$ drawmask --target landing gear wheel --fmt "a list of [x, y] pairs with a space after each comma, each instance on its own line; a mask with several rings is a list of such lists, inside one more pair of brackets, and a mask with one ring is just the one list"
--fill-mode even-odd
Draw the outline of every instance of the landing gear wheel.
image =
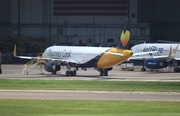
[[146, 68], [141, 68], [141, 71], [146, 71]]
[[103, 76], [103, 70], [100, 71], [100, 76]]
[[76, 76], [76, 70], [72, 71], [66, 71], [66, 76]]
[[104, 76], [108, 76], [108, 71], [105, 70], [104, 72]]
[[51, 73], [53, 74], [51, 75], [56, 75], [56, 71], [55, 71]]
[[108, 73], [107, 69], [101, 69], [100, 72], [100, 76], [108, 76]]
[[177, 68], [173, 68], [172, 73], [174, 73], [178, 72]]
[[74, 69], [74, 70], [73, 73], [74, 71], [74, 76], [76, 76], [76, 69]]
[[66, 76], [70, 76], [70, 72], [68, 71], [66, 71]]
[[74, 71], [70, 71], [70, 76], [74, 76]]

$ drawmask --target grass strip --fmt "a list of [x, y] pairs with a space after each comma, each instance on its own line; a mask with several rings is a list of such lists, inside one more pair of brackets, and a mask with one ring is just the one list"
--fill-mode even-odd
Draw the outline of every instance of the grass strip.
[[4, 89], [25, 90], [80, 90], [99, 91], [137, 91], [156, 92], [180, 92], [180, 82], [147, 82], [129, 81], [95, 81], [73, 80], [14, 80], [4, 79], [0, 79], [0, 89]]
[[100, 116], [106, 115], [109, 116], [117, 115], [117, 116], [121, 115], [126, 116], [179, 116], [180, 112], [179, 108], [180, 106], [180, 102], [165, 102], [135, 101], [100, 101], [72, 100], [0, 100], [0, 115], [5, 116], [24, 116], [28, 115], [29, 116], [33, 115], [38, 116], [49, 116], [66, 115], [66, 116], [71, 115], [78, 116], [76, 115], [82, 114], [86, 116], [92, 115], [92, 114]]

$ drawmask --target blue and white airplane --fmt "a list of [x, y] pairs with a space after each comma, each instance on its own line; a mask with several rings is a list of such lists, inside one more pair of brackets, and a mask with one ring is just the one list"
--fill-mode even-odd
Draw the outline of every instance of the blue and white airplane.
[[128, 59], [129, 60], [133, 62], [135, 64], [140, 63], [144, 66], [141, 69], [141, 71], [145, 71], [147, 69], [145, 68], [154, 69], [159, 69], [163, 68], [168, 67], [168, 66], [172, 68], [172, 72], [180, 72], [180, 67], [179, 69], [180, 63], [180, 51], [179, 44], [175, 43], [146, 43], [142, 44], [138, 44], [132, 47], [131, 49], [134, 54], [136, 53], [143, 52], [147, 52], [158, 51], [157, 53], [151, 54], [148, 55], [148, 54], [140, 56], [134, 56]]
[[[46, 60], [46, 63], [44, 65], [44, 69], [47, 71], [53, 73], [51, 74], [55, 74], [57, 73], [55, 72], [60, 70], [62, 65], [66, 65], [68, 70], [67, 70], [65, 75], [68, 76], [75, 76], [78, 69], [79, 68], [85, 69], [90, 68], [95, 68], [100, 72], [100, 76], [108, 76], [108, 71], [112, 70], [114, 65], [117, 65], [125, 61], [133, 55], [133, 51], [129, 50], [131, 46], [129, 41], [130, 37], [130, 19], [128, 18], [119, 38], [119, 42], [115, 48], [105, 47], [92, 47], [72, 46], [51, 46], [47, 48], [44, 52], [42, 56], [42, 58], [36, 57], [20, 56], [16, 56], [16, 45], [14, 48], [14, 56], [17, 57], [25, 59], [44, 60]], [[147, 52], [145, 53], [137, 53], [134, 55], [141, 55], [151, 53], [153, 52]], [[75, 68], [72, 72], [70, 67], [74, 67]]]

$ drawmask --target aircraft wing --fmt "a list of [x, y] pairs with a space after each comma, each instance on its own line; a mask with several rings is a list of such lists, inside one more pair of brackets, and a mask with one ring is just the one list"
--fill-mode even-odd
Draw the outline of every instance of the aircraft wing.
[[154, 51], [150, 52], [145, 52], [137, 53], [133, 53], [132, 57], [133, 56], [138, 56], [150, 54], [158, 53], [160, 51]]
[[37, 57], [33, 57], [25, 56], [14, 56], [16, 57], [24, 59], [37, 59]]
[[28, 59], [41, 60], [49, 60], [49, 58], [45, 58], [37, 57], [25, 56], [17, 56], [15, 52], [14, 55], [14, 57], [17, 57], [23, 59]]
[[180, 58], [175, 58], [175, 60], [180, 60]]
[[56, 58], [46, 58], [36, 57], [22, 56], [14, 56], [17, 57], [24, 59], [30, 59], [39, 60], [43, 60], [56, 61], [64, 62], [69, 63], [73, 63], [80, 64], [80, 63], [72, 59], [67, 59], [67, 60]]
[[16, 57], [24, 59], [28, 59], [41, 60], [51, 60], [54, 61], [59, 60], [61, 59], [51, 58], [46, 58], [36, 57], [24, 56], [19, 56], [13, 55]]
[[38, 57], [24, 56], [17, 56], [16, 53], [16, 45], [15, 45], [13, 54], [15, 58], [16, 57], [24, 59], [30, 59], [39, 60], [43, 60], [56, 61], [64, 62], [69, 63], [73, 63], [80, 64], [80, 63], [71, 58], [67, 59], [51, 58], [48, 58]]
[[[150, 54], [157, 53], [160, 51], [154, 51], [152, 52], [147, 52], [137, 53], [133, 53], [132, 57], [133, 56], [138, 56]], [[106, 52], [104, 53], [111, 54], [121, 56], [123, 56], [123, 54], [119, 53], [110, 52]]]
[[147, 58], [151, 57], [155, 59], [164, 59], [169, 58], [168, 55], [164, 55], [162, 56], [135, 56], [128, 59], [129, 60], [137, 60], [135, 59], [140, 60], [149, 59]]

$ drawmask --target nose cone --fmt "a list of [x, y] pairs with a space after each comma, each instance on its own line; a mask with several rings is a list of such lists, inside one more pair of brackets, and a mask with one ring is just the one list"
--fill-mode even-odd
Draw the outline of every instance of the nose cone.
[[130, 53], [132, 57], [133, 53], [133, 52], [131, 51]]

